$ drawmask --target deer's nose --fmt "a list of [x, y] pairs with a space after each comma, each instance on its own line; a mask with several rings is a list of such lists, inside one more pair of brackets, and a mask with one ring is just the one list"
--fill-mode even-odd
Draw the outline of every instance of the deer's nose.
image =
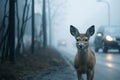
[[79, 48], [82, 49], [83, 47], [82, 43], [81, 45], [80, 43]]
[[82, 50], [83, 45], [79, 45], [79, 49], [80, 47]]
[[79, 46], [78, 47], [81, 49], [83, 49], [84, 45], [85, 44], [81, 43], [77, 45]]
[[84, 43], [80, 42], [78, 44], [77, 42], [77, 46], [79, 49], [83, 49], [84, 47]]

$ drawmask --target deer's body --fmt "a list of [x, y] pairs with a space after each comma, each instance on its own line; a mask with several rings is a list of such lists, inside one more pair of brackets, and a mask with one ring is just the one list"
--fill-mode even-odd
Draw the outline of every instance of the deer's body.
[[82, 80], [82, 74], [86, 74], [87, 76], [87, 80], [93, 80], [95, 68], [96, 61], [94, 52], [93, 52], [89, 46], [89, 41], [90, 35], [91, 37], [94, 33], [94, 26], [90, 27], [85, 34], [80, 34], [78, 30], [73, 26], [72, 25], [70, 31], [73, 36], [75, 36], [76, 41], [77, 53], [75, 57], [74, 64], [75, 69], [76, 69], [78, 77], [78, 80]]
[[85, 54], [80, 54], [79, 56], [79, 53], [76, 54], [74, 62], [74, 66], [76, 70], [82, 73], [86, 73], [91, 70], [94, 70], [95, 62], [96, 64], [95, 59], [95, 55], [90, 48], [89, 50], [88, 48], [88, 53], [84, 55]]

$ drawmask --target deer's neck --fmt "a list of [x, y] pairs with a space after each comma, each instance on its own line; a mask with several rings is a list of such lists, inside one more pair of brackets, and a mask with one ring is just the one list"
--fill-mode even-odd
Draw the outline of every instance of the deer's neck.
[[86, 49], [76, 49], [78, 50], [78, 54], [82, 56], [84, 56], [88, 54], [88, 48], [84, 48]]
[[78, 60], [80, 61], [78, 61], [80, 65], [85, 65], [87, 63], [88, 55], [88, 49], [84, 50], [78, 50]]

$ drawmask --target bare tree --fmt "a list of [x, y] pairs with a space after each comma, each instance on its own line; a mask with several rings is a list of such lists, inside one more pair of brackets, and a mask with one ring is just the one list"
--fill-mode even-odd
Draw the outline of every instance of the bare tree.
[[61, 1], [55, 0], [47, 0], [47, 10], [48, 14], [47, 12], [48, 19], [47, 17], [48, 21], [47, 19], [48, 23], [48, 25], [49, 29], [48, 27], [49, 31], [49, 41], [50, 45], [52, 45], [53, 33], [52, 28], [53, 30], [53, 26], [55, 26], [61, 24], [59, 21], [63, 22], [62, 21], [61, 19], [63, 19], [63, 17], [59, 17], [64, 14], [66, 14], [64, 12], [66, 11], [62, 10], [65, 8], [66, 4], [64, 3], [68, 3], [66, 1], [68, 0], [59, 0]]
[[8, 18], [8, 11], [7, 10], [8, 0], [5, 1], [4, 9], [4, 13], [1, 26], [0, 27], [0, 35], [1, 39], [0, 42], [0, 51], [2, 54], [1, 60], [2, 64], [6, 59], [7, 61], [8, 55], [8, 40], [7, 42], [8, 36], [8, 24], [7, 26]]
[[32, 0], [32, 11], [31, 9], [32, 13], [32, 21], [31, 19], [32, 23], [32, 30], [31, 28], [32, 32], [31, 30], [32, 34], [32, 41], [31, 50], [33, 51], [31, 51], [33, 55], [34, 51], [34, 33], [35, 33], [34, 29], [35, 23], [34, 24], [35, 19], [34, 14], [34, 0]]
[[[2, 63], [7, 60], [9, 59], [11, 62], [15, 62], [15, 50], [14, 52], [15, 48], [15, 14], [16, 12], [17, 26], [16, 24], [17, 28], [17, 35], [18, 41], [16, 51], [18, 51], [19, 54], [21, 48], [24, 44], [23, 43], [23, 37], [25, 32], [26, 24], [27, 26], [27, 21], [31, 19], [31, 16], [27, 15], [29, 14], [30, 2], [30, 0], [28, 3], [28, 0], [25, 0], [25, 5], [23, 11], [22, 19], [21, 21], [22, 21], [20, 25], [20, 19], [19, 17], [22, 17], [20, 16], [18, 10], [19, 12], [18, 4], [18, 0], [6, 0], [5, 2], [4, 13], [2, 21], [2, 24], [0, 26], [0, 38], [1, 36], [0, 43], [0, 51], [2, 54], [1, 61]], [[9, 5], [8, 7], [8, 3], [9, 1]], [[9, 13], [8, 11], [9, 9]]]
[[52, 27], [51, 22], [51, 9], [50, 0], [48, 0], [48, 15], [49, 27], [49, 42], [51, 46], [52, 44], [52, 30], [51, 27], [52, 29], [51, 25]]
[[15, 53], [19, 54], [20, 52], [20, 45], [19, 47], [20, 43], [19, 37], [20, 33], [20, 22], [19, 13], [18, 4], [18, 0], [16, 0], [16, 12], [17, 24], [17, 41], [18, 43]]
[[43, 0], [43, 9], [42, 13], [43, 11], [42, 16], [42, 21], [43, 33], [43, 47], [45, 48], [47, 45], [47, 35], [46, 26], [47, 28], [46, 21], [46, 0]]
[[21, 27], [19, 28], [18, 35], [18, 41], [17, 45], [16, 50], [19, 55], [21, 48], [23, 48], [23, 53], [24, 51], [24, 47], [23, 38], [25, 31], [27, 23], [27, 21], [31, 19], [31, 16], [27, 15], [29, 14], [30, 2], [27, 1], [29, 0], [25, 0], [25, 4], [23, 9], [22, 20]]
[[15, 53], [14, 55], [15, 51], [14, 53], [15, 47], [15, 0], [10, 0], [9, 3], [9, 20], [8, 27], [9, 31], [8, 34], [9, 32], [8, 37], [8, 46], [9, 48], [8, 47], [9, 55], [9, 60], [14, 63], [15, 61]]

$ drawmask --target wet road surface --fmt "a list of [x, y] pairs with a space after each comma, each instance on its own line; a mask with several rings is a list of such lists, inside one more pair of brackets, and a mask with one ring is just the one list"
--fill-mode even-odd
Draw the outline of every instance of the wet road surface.
[[[104, 53], [100, 52], [99, 53], [95, 53], [96, 55], [96, 68], [95, 71], [96, 69], [95, 73], [94, 80], [120, 80], [120, 53], [118, 53], [118, 52], [114, 50], [110, 50], [108, 53]], [[75, 49], [67, 49], [69, 50], [62, 48], [60, 49], [65, 52], [62, 53], [62, 55], [64, 55], [73, 65], [74, 58], [76, 51]], [[86, 80], [86, 76], [84, 74], [83, 78], [84, 76], [84, 80]]]
[[[99, 53], [95, 53], [96, 57], [96, 66], [94, 80], [120, 80], [120, 52], [119, 54], [116, 50], [114, 53], [114, 49], [113, 51], [109, 51], [108, 53], [104, 53], [100, 52]], [[37, 75], [32, 79], [29, 80], [77, 80], [77, 75], [75, 70], [73, 66], [73, 63], [76, 51], [75, 49], [67, 49], [63, 47], [62, 47], [60, 48], [59, 49], [59, 50], [61, 53], [63, 57], [68, 64], [68, 66], [63, 66], [55, 68], [57, 69], [52, 69], [45, 71], [44, 72], [39, 74], [40, 75]], [[86, 80], [86, 75], [83, 75], [83, 79]]]

